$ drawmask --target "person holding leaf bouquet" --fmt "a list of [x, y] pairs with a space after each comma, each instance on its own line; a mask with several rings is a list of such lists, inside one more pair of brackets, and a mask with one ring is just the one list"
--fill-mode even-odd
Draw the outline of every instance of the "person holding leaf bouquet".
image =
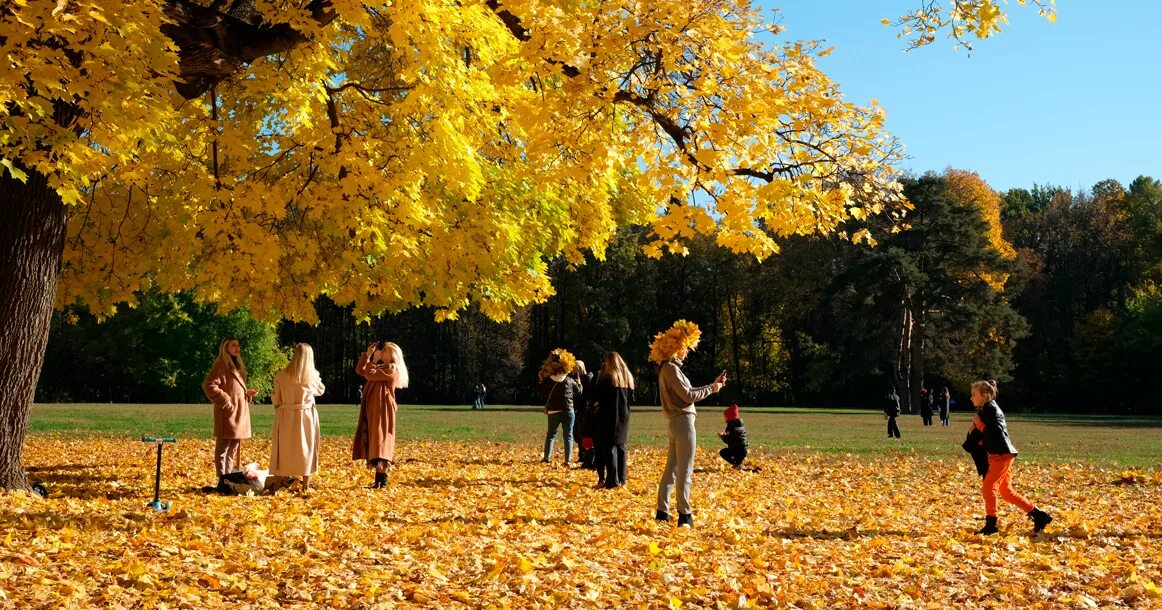
[[218, 482], [214, 489], [220, 493], [232, 493], [225, 480], [226, 475], [239, 470], [241, 465], [241, 441], [251, 438], [250, 404], [257, 392], [246, 387], [247, 373], [243, 359], [239, 340], [234, 337], [227, 337], [220, 342], [217, 358], [203, 383], [203, 389], [206, 396], [213, 404], [214, 436], [216, 440], [215, 449], [215, 466]]
[[401, 348], [393, 343], [380, 341], [369, 345], [366, 351], [360, 355], [355, 372], [366, 379], [361, 396], [361, 405], [352, 454], [354, 460], [365, 460], [370, 468], [376, 470], [372, 489], [386, 488], [387, 483], [387, 470], [394, 458], [397, 405], [395, 393], [396, 389], [406, 388], [409, 382], [408, 373]]
[[564, 460], [567, 468], [572, 455], [573, 441], [573, 427], [575, 419], [574, 404], [582, 399], [582, 387], [573, 374], [576, 364], [576, 358], [565, 349], [559, 348], [552, 351], [542, 364], [538, 374], [538, 389], [541, 397], [545, 402], [544, 411], [547, 417], [548, 426], [544, 444], [542, 462], [549, 463], [551, 457], [557, 429], [561, 428], [564, 444]]
[[657, 334], [651, 348], [650, 359], [659, 365], [659, 390], [663, 414], [667, 418], [668, 436], [667, 461], [658, 487], [656, 519], [662, 521], [670, 520], [670, 495], [676, 484], [678, 526], [693, 526], [693, 519], [690, 497], [696, 442], [695, 424], [696, 414], [694, 404], [721, 390], [726, 385], [726, 370], [722, 371], [712, 384], [694, 388], [682, 372], [681, 366], [691, 350], [695, 349], [700, 338], [700, 330], [696, 324], [679, 319], [669, 330]]

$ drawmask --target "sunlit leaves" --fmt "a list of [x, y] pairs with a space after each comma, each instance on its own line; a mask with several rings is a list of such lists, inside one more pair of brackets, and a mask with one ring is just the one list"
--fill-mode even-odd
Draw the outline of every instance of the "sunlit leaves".
[[[972, 39], [987, 39], [999, 33], [1008, 22], [1008, 16], [1002, 5], [1008, 0], [923, 0], [921, 7], [903, 15], [894, 21], [887, 19], [882, 20], [883, 24], [897, 27], [899, 37], [907, 40], [911, 49], [933, 43], [938, 33], [948, 29], [948, 37], [956, 41], [957, 45], [972, 49]], [[1057, 17], [1055, 0], [1017, 0], [1017, 4], [1023, 7], [1030, 4], [1036, 7], [1039, 14], [1053, 24]]]
[[[175, 96], [176, 48], [161, 31], [163, 3], [92, 0], [78, 3], [18, 3], [0, 18], [10, 70], [0, 75], [0, 155], [7, 173], [38, 170], [72, 207], [59, 303], [81, 300], [103, 315], [142, 288], [189, 289], [227, 308], [249, 303], [255, 314], [311, 320], [313, 297], [324, 293], [364, 315], [424, 303], [450, 318], [473, 299], [494, 319], [552, 294], [544, 262], [561, 256], [578, 265], [589, 251], [600, 259], [617, 226], [652, 223], [656, 240], [649, 252], [683, 252], [694, 234], [717, 234], [720, 245], [762, 258], [777, 251], [773, 236], [831, 231], [841, 222], [899, 202], [893, 167], [901, 153], [883, 129], [883, 110], [848, 103], [814, 61], [829, 50], [777, 37], [759, 42], [772, 29], [745, 0], [585, 3], [427, 1], [402, 5], [334, 1], [335, 21], [315, 22], [305, 2], [257, 2], [256, 9], [270, 22], [288, 23], [307, 40], [292, 50], [257, 59], [201, 97], [184, 101]], [[76, 117], [54, 116], [55, 100], [75, 100]]]
[[[653, 501], [665, 451], [630, 445], [628, 487], [611, 491], [592, 489], [593, 473], [539, 464], [539, 446], [405, 442], [397, 450], [398, 466], [385, 493], [365, 488], [372, 477], [362, 465], [349, 461], [349, 440], [327, 437], [313, 496], [206, 497], [194, 490], [212, 479], [212, 439], [184, 439], [166, 448], [161, 497], [174, 503], [169, 512], [154, 514], [143, 506], [152, 495], [153, 447], [121, 439], [67, 440], [32, 436], [24, 451], [32, 477], [46, 480], [54, 496], [44, 501], [16, 493], [0, 494], [0, 601], [20, 607], [90, 607], [253, 608], [300, 605], [351, 608], [402, 607], [591, 607], [606, 608], [873, 607], [1081, 607], [1091, 600], [1099, 607], [1148, 607], [1159, 603], [1162, 481], [1149, 469], [1132, 484], [1116, 484], [1125, 474], [1084, 465], [1017, 462], [1015, 485], [1056, 516], [1046, 535], [1030, 538], [1028, 519], [1009, 506], [1001, 506], [1002, 535], [986, 539], [970, 533], [980, 524], [979, 478], [956, 446], [942, 459], [917, 458], [901, 451], [870, 457], [756, 451], [752, 463], [763, 470], [736, 472], [705, 448], [697, 455], [694, 494], [696, 525], [691, 530], [653, 521]], [[243, 459], [261, 459], [269, 450], [265, 440], [246, 442]]]

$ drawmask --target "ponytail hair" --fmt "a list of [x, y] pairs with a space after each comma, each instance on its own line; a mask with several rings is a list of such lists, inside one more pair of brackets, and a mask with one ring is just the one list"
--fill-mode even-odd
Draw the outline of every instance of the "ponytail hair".
[[990, 401], [996, 398], [999, 393], [996, 380], [989, 379], [974, 382], [971, 386], [972, 388], [977, 390], [979, 393]]

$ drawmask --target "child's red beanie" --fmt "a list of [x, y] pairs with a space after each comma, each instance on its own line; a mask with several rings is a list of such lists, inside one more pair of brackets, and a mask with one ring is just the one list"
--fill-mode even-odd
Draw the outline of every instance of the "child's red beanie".
[[723, 414], [726, 421], [729, 421], [735, 419], [739, 419], [739, 408], [737, 404], [734, 404], [724, 410]]

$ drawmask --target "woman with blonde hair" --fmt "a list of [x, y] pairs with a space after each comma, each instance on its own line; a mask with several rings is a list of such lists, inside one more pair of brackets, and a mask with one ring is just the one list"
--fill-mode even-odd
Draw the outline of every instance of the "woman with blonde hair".
[[406, 388], [409, 382], [408, 373], [401, 348], [394, 343], [379, 341], [368, 346], [367, 350], [360, 355], [355, 372], [366, 379], [361, 396], [361, 407], [353, 447], [353, 460], [366, 460], [368, 466], [375, 469], [374, 489], [385, 488], [387, 484], [387, 470], [394, 458], [397, 404], [395, 394], [396, 389]]
[[271, 476], [284, 477], [302, 476], [303, 483], [302, 490], [308, 492], [311, 478], [318, 470], [321, 436], [315, 398], [324, 394], [325, 387], [314, 364], [313, 349], [307, 343], [297, 343], [294, 348], [290, 362], [274, 376], [272, 399], [275, 411], [269, 470]]
[[625, 446], [627, 441], [631, 402], [635, 385], [633, 376], [620, 355], [612, 351], [605, 354], [602, 368], [598, 375], [596, 385], [596, 442], [597, 448], [599, 483], [609, 490], [626, 484]]
[[240, 343], [236, 337], [228, 337], [220, 342], [217, 359], [203, 383], [204, 393], [213, 404], [215, 448], [215, 467], [218, 480], [216, 490], [222, 493], [233, 493], [225, 481], [225, 476], [239, 468], [242, 462], [240, 453], [242, 440], [251, 438], [250, 413], [250, 403], [257, 392], [246, 388], [247, 371], [241, 355]]

